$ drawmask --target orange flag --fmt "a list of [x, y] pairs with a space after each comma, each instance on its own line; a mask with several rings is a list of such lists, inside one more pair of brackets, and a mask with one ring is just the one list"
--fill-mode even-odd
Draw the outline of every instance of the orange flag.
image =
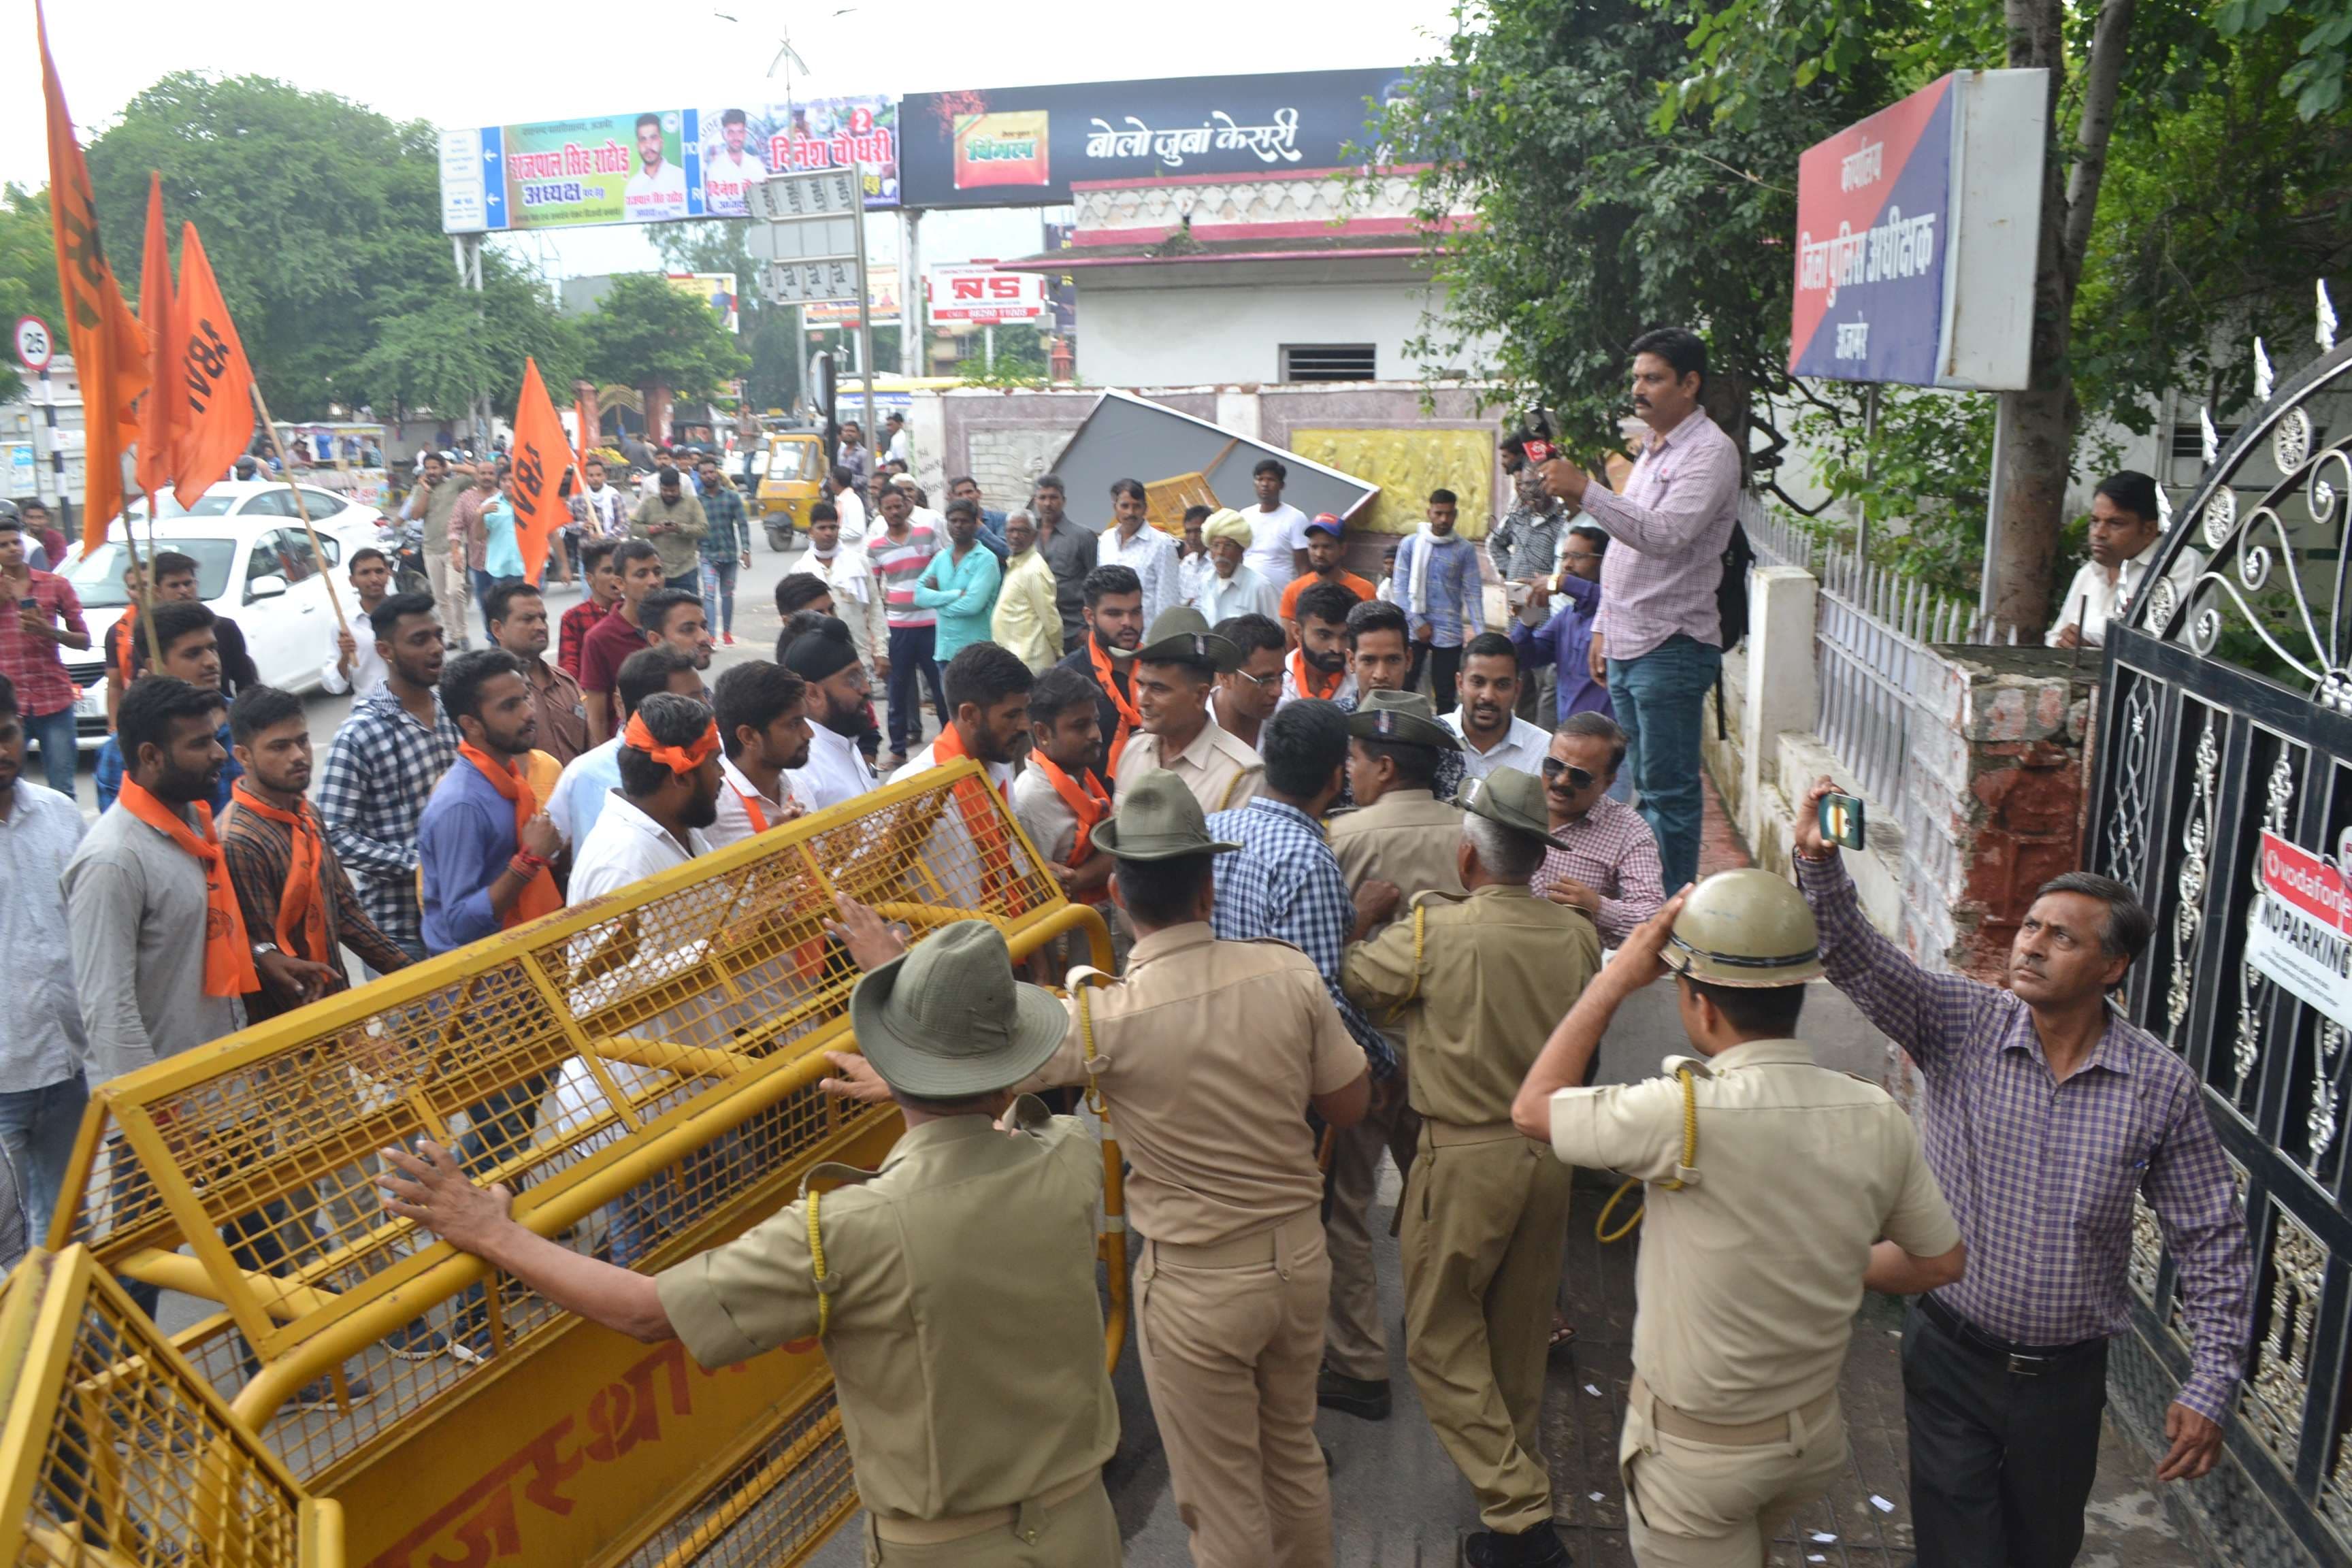
[[149, 391], [142, 405], [135, 477], [140, 488], [152, 498], [170, 481], [177, 413], [184, 402], [172, 394], [176, 375], [172, 350], [173, 290], [159, 172], [151, 172], [142, 283], [141, 324], [148, 338]]
[[184, 225], [179, 287], [173, 310], [173, 392], [178, 403], [170, 468], [175, 477], [174, 496], [185, 507], [223, 477], [235, 458], [247, 449], [255, 427], [252, 369], [215, 279], [194, 224]]
[[552, 532], [568, 521], [568, 507], [559, 493], [561, 480], [572, 459], [569, 441], [533, 359], [527, 360], [526, 378], [519, 399], [512, 447], [517, 543], [523, 561], [526, 579], [535, 584], [540, 582]]
[[136, 404], [149, 385], [146, 335], [128, 308], [101, 244], [87, 163], [78, 142], [49, 50], [45, 17], [36, 5], [47, 113], [54, 246], [65, 314], [85, 407], [86, 490], [83, 537], [85, 552], [104, 542], [109, 527], [123, 508], [121, 458], [138, 433]]

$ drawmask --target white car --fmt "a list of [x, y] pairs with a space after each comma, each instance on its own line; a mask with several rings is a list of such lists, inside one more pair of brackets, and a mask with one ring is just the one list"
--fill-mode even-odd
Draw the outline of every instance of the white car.
[[[236, 621], [262, 682], [301, 694], [319, 688], [332, 645], [333, 616], [322, 572], [331, 572], [347, 616], [356, 605], [341, 567], [346, 552], [376, 542], [380, 513], [334, 492], [305, 485], [302, 494], [326, 559], [320, 563], [311, 549], [286, 484], [231, 480], [214, 486], [192, 508], [181, 509], [165, 494], [162, 519], [152, 526], [152, 549], [186, 554], [196, 560], [199, 598], [217, 614]], [[79, 744], [86, 750], [101, 745], [107, 732], [104, 638], [129, 599], [121, 576], [131, 554], [120, 522], [101, 547], [68, 565], [63, 574], [81, 601], [92, 647], [66, 652], [67, 669], [82, 691], [76, 707]], [[150, 528], [142, 516], [137, 524], [136, 552], [142, 563], [151, 558]]]

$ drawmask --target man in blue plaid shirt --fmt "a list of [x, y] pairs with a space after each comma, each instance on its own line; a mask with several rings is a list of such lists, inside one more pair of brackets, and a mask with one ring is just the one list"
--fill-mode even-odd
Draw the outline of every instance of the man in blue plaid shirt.
[[1363, 939], [1399, 903], [1400, 892], [1392, 884], [1368, 879], [1351, 897], [1338, 860], [1326, 840], [1319, 820], [1343, 787], [1349, 742], [1346, 716], [1334, 703], [1304, 699], [1286, 705], [1265, 723], [1259, 748], [1266, 768], [1261, 793], [1243, 806], [1209, 816], [1210, 837], [1243, 847], [1216, 859], [1213, 930], [1220, 941], [1277, 939], [1299, 948], [1315, 964], [1350, 1035], [1365, 1051], [1375, 1081], [1393, 1079], [1398, 1063], [1388, 1041], [1340, 989], [1339, 973], [1347, 944]]
[[728, 646], [732, 646], [736, 581], [740, 563], [751, 554], [750, 529], [743, 498], [725, 478], [716, 456], [705, 452], [698, 461], [701, 499], [709, 529], [698, 542], [701, 563], [701, 587], [706, 626]]

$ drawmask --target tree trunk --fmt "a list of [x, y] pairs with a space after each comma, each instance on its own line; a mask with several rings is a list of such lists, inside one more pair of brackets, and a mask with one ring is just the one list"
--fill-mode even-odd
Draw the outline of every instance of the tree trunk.
[[[1996, 464], [2000, 529], [1993, 561], [1993, 614], [1996, 625], [2016, 627], [2021, 637], [2038, 636], [2050, 623], [2050, 599], [2061, 565], [2057, 555], [2073, 469], [2073, 441], [2079, 417], [2069, 363], [2072, 308], [2088, 246], [2114, 120], [2135, 0], [2103, 0], [2084, 74], [2084, 91], [2070, 174], [2053, 151], [2046, 163], [2036, 269], [2031, 383], [2026, 390], [2001, 394], [2003, 416]], [[2009, 62], [2011, 67], [2048, 68], [2050, 122], [2054, 139], [2064, 72], [2063, 15], [2058, 0], [2008, 0]]]

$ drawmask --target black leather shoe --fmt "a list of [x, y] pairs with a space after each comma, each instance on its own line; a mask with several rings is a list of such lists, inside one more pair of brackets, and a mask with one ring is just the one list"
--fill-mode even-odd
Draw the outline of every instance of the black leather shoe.
[[1516, 1535], [1486, 1530], [1469, 1534], [1464, 1544], [1464, 1558], [1471, 1568], [1565, 1568], [1573, 1559], [1551, 1526], [1546, 1524]]
[[1371, 1421], [1385, 1421], [1391, 1412], [1391, 1384], [1388, 1379], [1366, 1380], [1342, 1374], [1327, 1365], [1319, 1370], [1318, 1384], [1318, 1405]]

